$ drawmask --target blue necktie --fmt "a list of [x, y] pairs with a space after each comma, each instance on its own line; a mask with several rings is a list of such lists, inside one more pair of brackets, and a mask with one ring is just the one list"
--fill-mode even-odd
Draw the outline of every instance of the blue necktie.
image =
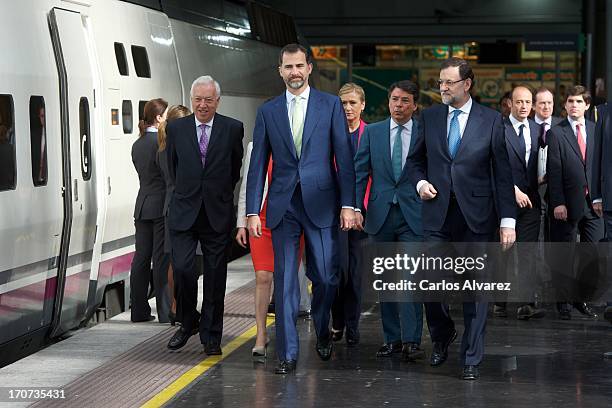
[[403, 128], [400, 124], [397, 128], [395, 139], [393, 146], [392, 159], [392, 167], [394, 176], [396, 181], [398, 181], [401, 175], [402, 171], [402, 139], [401, 135]]
[[458, 149], [461, 142], [460, 128], [458, 120], [458, 115], [462, 113], [462, 111], [457, 109], [457, 110], [453, 111], [453, 116], [450, 123], [449, 131], [448, 136], [448, 140], [449, 152], [452, 159], [454, 159]]

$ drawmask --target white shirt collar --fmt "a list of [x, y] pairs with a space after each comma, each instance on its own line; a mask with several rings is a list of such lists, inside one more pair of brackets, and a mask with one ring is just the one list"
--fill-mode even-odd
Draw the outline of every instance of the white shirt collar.
[[[209, 122], [204, 123], [206, 125], [211, 129], [212, 129], [214, 118], [214, 114], [213, 116]], [[195, 116], [194, 114], [194, 116], [195, 120], [196, 128], [200, 126], [203, 123], [201, 122]]]
[[[399, 124], [395, 122], [393, 118], [390, 118], [390, 130], [393, 130], [400, 126]], [[411, 129], [412, 125], [412, 117], [410, 120], [402, 125], [405, 129]]]
[[534, 119], [537, 125], [538, 124], [547, 123], [550, 127], [552, 124], [552, 116], [548, 117], [547, 119], [543, 120], [536, 114], [534, 115]]
[[145, 129], [145, 132], [152, 132], [157, 133], [159, 129], [154, 126], [150, 126]]
[[572, 119], [568, 116], [567, 118], [574, 132], [576, 131], [576, 124], [579, 123], [581, 124], [583, 130], [585, 130], [585, 118], [583, 117], [577, 121], [576, 121]]
[[460, 110], [464, 113], [467, 113], [469, 116], [473, 103], [471, 96], [466, 103], [462, 106], [460, 108], [456, 108], [452, 106], [449, 105], [449, 115], [456, 110]]
[[310, 89], [308, 85], [305, 90], [300, 94], [299, 95], [295, 95], [290, 92], [286, 89], [286, 97], [287, 103], [291, 103], [296, 97], [297, 96], [299, 96], [304, 99], [307, 100], [309, 99]]
[[517, 128], [520, 124], [525, 125], [526, 128], [529, 128], [529, 124], [527, 119], [526, 118], [522, 121], [520, 121], [511, 114], [510, 113], [509, 118], [511, 123], [514, 128]]

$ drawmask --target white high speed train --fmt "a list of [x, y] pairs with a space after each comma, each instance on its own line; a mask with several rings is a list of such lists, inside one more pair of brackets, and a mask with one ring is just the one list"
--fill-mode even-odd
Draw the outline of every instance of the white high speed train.
[[115, 0], [0, 0], [2, 11], [0, 15], [0, 170], [0, 366], [35, 351], [44, 342], [88, 321], [103, 307], [109, 316], [127, 308], [130, 265], [134, 250], [133, 207], [138, 187], [138, 178], [131, 161], [131, 146], [138, 136], [138, 118], [146, 100], [163, 96], [171, 104], [181, 103], [189, 107], [189, 92], [192, 81], [200, 75], [212, 75], [222, 87], [220, 112], [244, 121], [246, 137], [251, 134], [257, 107], [266, 99], [281, 92], [283, 88], [276, 67], [279, 48], [259, 41], [175, 19], [158, 10]]

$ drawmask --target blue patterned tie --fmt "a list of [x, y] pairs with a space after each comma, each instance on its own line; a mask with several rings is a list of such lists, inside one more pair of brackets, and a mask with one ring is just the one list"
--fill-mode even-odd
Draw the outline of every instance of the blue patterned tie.
[[401, 175], [402, 171], [402, 139], [401, 134], [404, 126], [398, 126], [393, 146], [392, 159], [392, 167], [394, 176], [396, 181], [398, 181]]
[[463, 112], [457, 109], [457, 110], [453, 111], [453, 116], [450, 123], [449, 131], [448, 136], [448, 140], [449, 152], [452, 159], [454, 159], [458, 149], [461, 142], [460, 128], [458, 120], [458, 116]]

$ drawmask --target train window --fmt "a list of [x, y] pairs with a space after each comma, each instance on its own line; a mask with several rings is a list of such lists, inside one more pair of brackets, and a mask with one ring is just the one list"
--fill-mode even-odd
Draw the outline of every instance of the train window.
[[139, 121], [144, 119], [144, 107], [147, 102], [148, 101], [144, 101], [140, 100], [138, 106], [138, 117]]
[[131, 134], [133, 130], [133, 117], [132, 104], [130, 100], [123, 100], [122, 105], [122, 114], [123, 132], [126, 134]]
[[150, 68], [147, 52], [145, 47], [132, 45], [131, 48], [133, 60], [137, 76], [140, 77], [149, 78], [151, 77]]
[[0, 95], [0, 191], [15, 189], [16, 183], [16, 164], [15, 145], [14, 122], [14, 116], [13, 99], [11, 95]]
[[42, 186], [47, 184], [47, 139], [46, 135], [45, 104], [43, 96], [31, 96], [29, 108], [30, 114], [30, 132], [31, 150], [32, 172], [32, 177], [34, 186]]
[[81, 97], [79, 105], [79, 115], [80, 137], [81, 165], [82, 176], [84, 181], [90, 180], [91, 176], [91, 149], [90, 126], [90, 114], [88, 100], [86, 97]]
[[120, 75], [125, 76], [129, 74], [126, 54], [124, 46], [122, 43], [115, 42], [114, 47], [117, 64]]

